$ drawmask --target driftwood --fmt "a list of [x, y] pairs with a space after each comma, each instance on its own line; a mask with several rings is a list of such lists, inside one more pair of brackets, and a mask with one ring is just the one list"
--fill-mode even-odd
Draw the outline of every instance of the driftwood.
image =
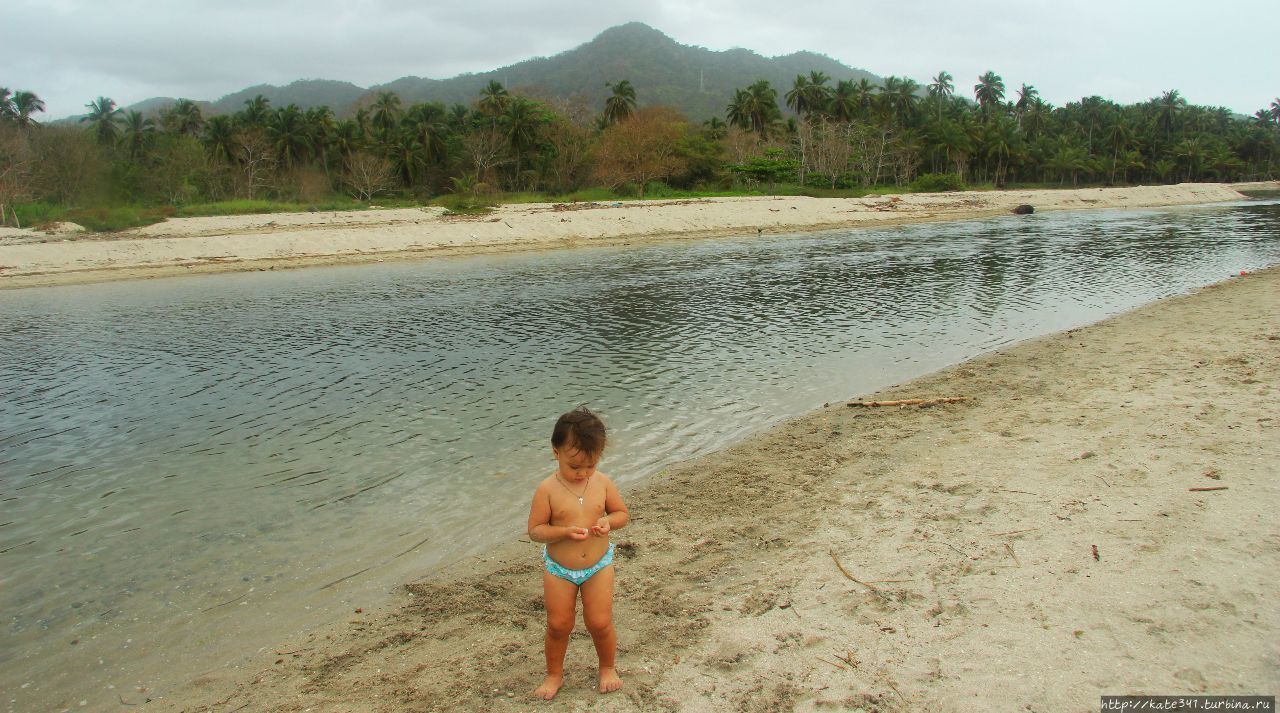
[[924, 398], [879, 401], [865, 401], [849, 402], [847, 405], [851, 407], [877, 407], [900, 406], [929, 406], [937, 404], [952, 403], [967, 401], [971, 397], [963, 396], [956, 396], [954, 397]]
[[1228, 489], [1228, 486], [1217, 486], [1213, 487], [1197, 487], [1189, 488], [1189, 491], [1196, 492], [1216, 491], [1220, 490], [1224, 490]]
[[840, 563], [834, 552], [829, 552], [830, 555], [838, 569], [847, 579], [866, 587], [871, 590], [878, 592], [878, 588], [872, 585], [854, 578]]
[[1026, 529], [1003, 532], [991, 533], [991, 536], [1014, 535], [1034, 531], [1040, 528], [1028, 528]]

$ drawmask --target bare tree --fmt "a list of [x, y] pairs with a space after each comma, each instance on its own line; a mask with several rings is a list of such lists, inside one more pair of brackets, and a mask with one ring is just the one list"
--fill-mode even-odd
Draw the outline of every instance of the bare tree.
[[344, 181], [358, 200], [367, 201], [377, 194], [390, 189], [397, 183], [391, 162], [384, 157], [364, 151], [358, 151], [353, 153], [345, 163]]
[[[834, 190], [839, 179], [850, 171], [852, 148], [850, 137], [850, 125], [845, 122], [829, 122], [824, 120], [812, 126], [813, 137], [810, 143], [808, 158], [812, 172], [825, 177]], [[806, 130], [806, 125], [801, 127], [801, 132]]]
[[475, 174], [481, 182], [489, 183], [492, 179], [492, 171], [497, 167], [511, 161], [507, 156], [508, 142], [502, 131], [495, 126], [478, 129], [467, 134], [462, 141], [464, 153], [471, 162]]
[[679, 155], [678, 146], [687, 131], [688, 125], [679, 113], [667, 107], [649, 107], [637, 111], [628, 118], [617, 122], [602, 132], [596, 154], [595, 177], [614, 188], [630, 183], [637, 186], [642, 197], [647, 182], [664, 179], [686, 168], [686, 161]]
[[236, 148], [236, 160], [239, 170], [235, 176], [236, 194], [244, 198], [253, 199], [261, 188], [267, 186], [277, 164], [276, 156], [270, 142], [261, 130], [255, 128], [243, 132]]
[[[34, 161], [34, 155], [25, 134], [15, 126], [8, 123], [0, 122], [0, 225], [7, 225], [6, 208], [12, 214], [12, 203], [30, 199], [30, 178]], [[17, 215], [13, 213], [14, 222], [17, 223]]]

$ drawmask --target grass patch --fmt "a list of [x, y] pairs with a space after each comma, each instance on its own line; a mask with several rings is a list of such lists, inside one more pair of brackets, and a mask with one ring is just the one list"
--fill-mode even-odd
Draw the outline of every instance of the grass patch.
[[172, 206], [155, 207], [117, 206], [68, 210], [63, 219], [76, 223], [93, 232], [112, 232], [154, 224], [173, 216], [176, 211]]
[[446, 208], [445, 216], [458, 215], [475, 216], [491, 213], [498, 203], [494, 200], [479, 195], [458, 193], [443, 195], [432, 200], [430, 204]]
[[21, 227], [30, 228], [68, 220], [65, 216], [68, 211], [65, 207], [44, 202], [35, 202], [26, 204], [6, 205], [2, 223], [7, 226], [14, 225], [13, 216], [15, 212]]

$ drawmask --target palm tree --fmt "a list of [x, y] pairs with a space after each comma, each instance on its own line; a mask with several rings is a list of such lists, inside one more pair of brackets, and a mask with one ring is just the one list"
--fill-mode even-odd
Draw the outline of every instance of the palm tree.
[[470, 111], [467, 106], [459, 103], [454, 103], [449, 109], [447, 119], [448, 126], [454, 133], [462, 133], [468, 125], [468, 120], [470, 115]]
[[534, 147], [539, 137], [540, 129], [545, 122], [545, 118], [539, 104], [519, 97], [511, 101], [506, 111], [501, 118], [504, 133], [515, 159], [514, 165], [516, 181], [519, 182], [521, 177], [521, 166], [524, 155]]
[[717, 117], [713, 117], [703, 122], [704, 131], [707, 137], [717, 141], [724, 138], [727, 134], [727, 125]]
[[512, 99], [509, 93], [500, 82], [491, 80], [485, 88], [481, 90], [478, 102], [478, 107], [481, 113], [492, 117], [496, 122], [496, 118], [505, 112]]
[[150, 145], [156, 133], [155, 120], [144, 116], [141, 112], [131, 110], [125, 115], [122, 142], [129, 150], [130, 157], [136, 159], [141, 156]]
[[166, 112], [162, 113], [162, 123], [171, 131], [177, 134], [194, 136], [199, 134], [204, 122], [200, 108], [191, 99], [180, 99]]
[[422, 103], [413, 105], [406, 113], [401, 125], [407, 130], [413, 133], [422, 145], [424, 162], [442, 162], [446, 154], [449, 129], [446, 123], [446, 112], [442, 104], [436, 103]]
[[336, 125], [333, 111], [327, 106], [312, 107], [304, 112], [303, 121], [311, 153], [319, 153], [321, 166], [327, 176], [329, 176], [329, 170], [328, 149], [332, 142], [334, 129]]
[[117, 140], [122, 111], [111, 98], [99, 97], [84, 106], [90, 109], [89, 113], [80, 119], [80, 123], [89, 122], [89, 129], [94, 133], [101, 144], [108, 145], [113, 144]]
[[766, 135], [774, 120], [778, 118], [780, 113], [776, 104], [776, 93], [767, 80], [761, 80], [754, 83], [745, 90], [737, 88], [733, 100], [726, 109], [726, 117], [731, 125], [753, 130], [762, 137]]
[[868, 113], [872, 107], [873, 103], [873, 95], [877, 87], [864, 77], [851, 87], [854, 99], [858, 112], [864, 115]]
[[811, 71], [808, 77], [797, 75], [793, 83], [793, 87], [785, 96], [786, 105], [802, 117], [809, 118], [822, 111], [827, 107], [831, 96], [831, 90], [824, 85], [831, 79], [820, 71]]
[[1020, 114], [1026, 111], [1034, 102], [1039, 97], [1039, 92], [1034, 86], [1023, 83], [1017, 93], [1018, 99], [1015, 105]]
[[750, 126], [758, 134], [763, 137], [767, 134], [773, 122], [781, 116], [776, 103], [777, 93], [767, 80], [759, 80], [748, 87], [745, 93], [746, 101], [746, 111]]
[[979, 83], [974, 86], [975, 96], [985, 115], [989, 114], [992, 108], [998, 105], [1004, 99], [1005, 87], [1002, 78], [990, 70], [979, 77]]
[[389, 141], [395, 128], [399, 124], [401, 100], [396, 93], [389, 91], [383, 91], [378, 94], [372, 106], [372, 114], [371, 119], [374, 127], [383, 141]]
[[401, 132], [392, 142], [388, 143], [388, 157], [391, 161], [393, 168], [400, 177], [406, 187], [412, 187], [421, 170], [425, 166], [424, 147], [414, 134], [407, 132]]
[[237, 121], [243, 125], [248, 126], [264, 127], [270, 116], [270, 101], [259, 93], [254, 98], [243, 102], [246, 108], [237, 114]]
[[1122, 170], [1122, 178], [1127, 184], [1128, 180], [1129, 171], [1133, 169], [1141, 169], [1147, 166], [1140, 151], [1136, 150], [1129, 150], [1122, 153], [1119, 158], [1119, 165]]
[[361, 136], [367, 138], [371, 135], [371, 125], [370, 112], [367, 107], [361, 107], [356, 112], [353, 120], [359, 130]]
[[1162, 158], [1155, 161], [1151, 166], [1152, 172], [1161, 180], [1167, 182], [1169, 176], [1173, 174], [1176, 169], [1177, 165], [1172, 159]]
[[972, 150], [972, 143], [968, 135], [960, 124], [948, 119], [938, 124], [932, 129], [930, 138], [934, 145], [934, 150], [942, 149], [946, 158], [946, 162], [953, 165], [955, 173], [963, 179], [965, 175], [964, 167]]
[[799, 115], [803, 116], [810, 108], [807, 102], [807, 91], [809, 84], [809, 78], [798, 73], [793, 81], [793, 86], [784, 96], [786, 105]]
[[1280, 123], [1280, 97], [1276, 97], [1270, 104], [1270, 111], [1273, 117]]
[[362, 149], [365, 145], [364, 134], [357, 120], [353, 119], [337, 122], [332, 134], [332, 146], [337, 153], [344, 166], [349, 162], [353, 154]]
[[991, 121], [985, 124], [982, 134], [983, 148], [989, 159], [993, 155], [996, 159], [995, 181], [998, 186], [1003, 186], [1008, 159], [1013, 151], [1018, 148], [1019, 140], [1015, 123], [1006, 117], [997, 117]]
[[1177, 90], [1170, 90], [1163, 93], [1156, 102], [1159, 121], [1166, 133], [1166, 141], [1171, 140], [1171, 135], [1174, 122], [1176, 118], [1186, 107], [1187, 103]]
[[1113, 157], [1111, 175], [1111, 182], [1114, 183], [1116, 171], [1119, 165], [1121, 155], [1126, 152], [1129, 145], [1135, 138], [1135, 132], [1122, 116], [1108, 128], [1106, 139], [1113, 149]]
[[636, 106], [636, 92], [630, 81], [625, 79], [615, 84], [609, 83], [605, 84], [613, 93], [605, 100], [604, 117], [607, 124], [613, 124], [630, 117]]
[[10, 98], [11, 92], [9, 88], [5, 87], [0, 87], [0, 119], [11, 118], [15, 115], [15, 111]]
[[1186, 180], [1190, 181], [1200, 176], [1202, 164], [1206, 156], [1207, 152], [1203, 142], [1200, 136], [1183, 139], [1174, 149], [1175, 157], [1186, 164], [1187, 168]]
[[1045, 123], [1047, 118], [1052, 112], [1052, 107], [1039, 97], [1035, 97], [1030, 103], [1020, 120], [1024, 131], [1028, 137], [1034, 138], [1038, 136]]
[[941, 119], [942, 108], [945, 102], [951, 97], [954, 92], [953, 76], [946, 71], [940, 71], [937, 75], [933, 77], [933, 81], [928, 87], [928, 93], [937, 106], [938, 112], [938, 119]]
[[266, 135], [277, 155], [286, 168], [291, 168], [306, 157], [312, 147], [304, 114], [297, 105], [292, 104], [274, 111], [266, 127]]
[[885, 78], [884, 84], [880, 91], [889, 112], [895, 119], [899, 126], [908, 126], [913, 115], [915, 106], [919, 99], [917, 92], [920, 85], [910, 78], [899, 78], [895, 76], [890, 76]]
[[231, 163], [235, 162], [236, 140], [236, 128], [234, 118], [228, 115], [218, 115], [212, 117], [205, 123], [202, 141], [207, 150], [214, 156]]
[[24, 128], [37, 123], [30, 117], [33, 113], [45, 111], [45, 104], [37, 95], [30, 91], [20, 90], [15, 93], [10, 101], [12, 109], [12, 115], [15, 119], [18, 126]]
[[859, 111], [859, 100], [854, 83], [850, 80], [840, 80], [830, 96], [825, 110], [828, 116], [837, 121], [844, 122], [852, 121]]

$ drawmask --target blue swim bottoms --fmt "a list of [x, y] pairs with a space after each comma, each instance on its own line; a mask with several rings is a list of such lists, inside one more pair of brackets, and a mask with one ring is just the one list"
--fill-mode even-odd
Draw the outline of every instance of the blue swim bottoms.
[[614, 544], [610, 543], [606, 552], [595, 564], [588, 568], [578, 570], [566, 568], [552, 559], [547, 552], [546, 547], [543, 548], [543, 558], [546, 569], [550, 574], [580, 586], [600, 570], [613, 563], [614, 551]]

